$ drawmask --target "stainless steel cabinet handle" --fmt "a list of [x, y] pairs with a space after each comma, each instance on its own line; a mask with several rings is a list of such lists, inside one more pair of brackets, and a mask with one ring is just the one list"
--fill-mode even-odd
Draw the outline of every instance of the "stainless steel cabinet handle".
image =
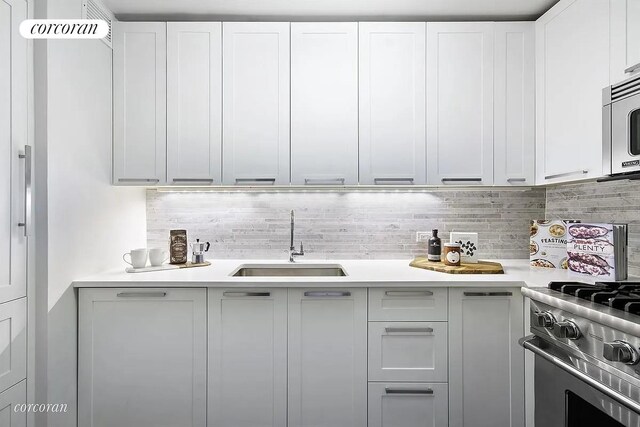
[[158, 183], [160, 179], [147, 179], [143, 178], [139, 179], [135, 178], [120, 178], [119, 177], [118, 182], [127, 183]]
[[633, 73], [636, 71], [640, 70], [640, 63], [639, 63], [625, 69], [625, 73], [630, 74], [628, 73]]
[[165, 292], [121, 292], [117, 294], [117, 297], [128, 298], [160, 298], [165, 297], [167, 293]]
[[569, 176], [582, 174], [586, 174], [590, 171], [586, 170], [579, 170], [581, 171], [576, 171], [556, 174], [545, 176], [545, 179], [551, 179]]
[[434, 395], [433, 389], [429, 388], [422, 389], [420, 388], [405, 388], [385, 387], [385, 394], [405, 394], [414, 395], [418, 394], [425, 395]]
[[345, 178], [305, 178], [304, 181], [305, 185], [344, 185], [345, 181]]
[[507, 182], [526, 182], [527, 179], [525, 178], [509, 178], [508, 177]]
[[215, 179], [207, 178], [174, 178], [171, 180], [175, 183], [186, 183], [190, 182], [199, 183], [201, 182], [206, 183], [213, 183]]
[[433, 292], [429, 291], [385, 291], [385, 295], [388, 296], [410, 297], [431, 296], [433, 296]]
[[17, 225], [24, 228], [24, 235], [25, 237], [29, 235], [31, 230], [31, 215], [32, 193], [32, 155], [31, 146], [25, 145], [24, 154], [19, 154], [19, 158], [23, 159], [25, 160], [24, 185], [24, 222], [19, 222]]
[[479, 297], [489, 297], [508, 296], [512, 296], [512, 292], [464, 292], [464, 296]]
[[271, 292], [247, 292], [229, 291], [225, 291], [224, 293], [223, 291], [223, 296], [228, 297], [267, 297], [271, 296]]
[[390, 333], [432, 333], [434, 332], [433, 328], [427, 327], [419, 328], [421, 327], [385, 327], [385, 332]]
[[399, 177], [401, 178], [374, 178], [374, 184], [378, 185], [381, 184], [387, 183], [396, 184], [404, 183], [409, 184], [413, 184], [414, 182], [414, 178], [407, 177], [405, 178]]
[[441, 180], [443, 183], [450, 182], [482, 182], [482, 178], [442, 178]]
[[308, 291], [304, 292], [304, 297], [346, 297], [351, 296], [351, 292], [345, 291]]
[[235, 180], [236, 184], [247, 184], [251, 183], [263, 185], [271, 185], [275, 184], [276, 179], [274, 178], [236, 178]]
[[561, 369], [599, 391], [613, 400], [625, 406], [635, 412], [640, 414], [640, 403], [626, 396], [619, 393], [589, 376], [566, 362], [541, 348], [537, 344], [537, 338], [532, 335], [520, 339], [519, 344], [524, 348], [529, 350]]

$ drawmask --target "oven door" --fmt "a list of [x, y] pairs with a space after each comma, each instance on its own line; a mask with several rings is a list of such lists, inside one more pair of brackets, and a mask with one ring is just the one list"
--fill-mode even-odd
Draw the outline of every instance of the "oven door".
[[612, 104], [611, 111], [611, 115], [612, 173], [614, 174], [640, 171], [640, 93], [633, 96], [616, 101]]
[[557, 347], [550, 345], [536, 337], [526, 337], [521, 340], [521, 344], [536, 355], [535, 360], [535, 425], [541, 427], [585, 427], [589, 426], [606, 427], [640, 427], [640, 386], [633, 384], [581, 359], [570, 356]]

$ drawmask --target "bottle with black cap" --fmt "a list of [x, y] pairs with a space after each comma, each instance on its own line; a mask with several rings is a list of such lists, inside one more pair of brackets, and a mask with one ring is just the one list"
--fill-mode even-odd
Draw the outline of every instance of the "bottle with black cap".
[[433, 228], [432, 232], [432, 236], [428, 242], [428, 261], [441, 262], [441, 240], [438, 236], [438, 230]]

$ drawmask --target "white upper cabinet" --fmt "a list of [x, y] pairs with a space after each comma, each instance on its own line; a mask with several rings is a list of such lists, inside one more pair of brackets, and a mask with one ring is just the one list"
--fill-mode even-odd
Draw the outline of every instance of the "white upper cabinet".
[[611, 74], [610, 83], [614, 84], [631, 77], [640, 73], [640, 1], [636, 0], [610, 0], [611, 10]]
[[354, 22], [348, 23], [291, 23], [291, 183], [299, 185], [338, 185], [358, 183], [358, 24]]
[[360, 129], [359, 166], [361, 184], [422, 184], [426, 183], [425, 132], [425, 42], [425, 23], [376, 23], [364, 22], [359, 24], [359, 55]]
[[290, 76], [290, 63], [289, 23], [275, 22], [224, 22], [223, 27], [223, 183], [232, 185], [239, 184], [289, 184]]
[[494, 185], [534, 185], [535, 179], [535, 67], [534, 63], [535, 59], [534, 37], [535, 27], [533, 22], [516, 22], [512, 23], [495, 23], [495, 36], [494, 139]]
[[167, 25], [167, 178], [168, 184], [221, 184], [222, 150], [221, 146], [222, 126], [222, 55], [221, 22], [191, 22], [183, 23], [170, 21]]
[[491, 185], [493, 181], [493, 110], [494, 30], [493, 23], [427, 23], [427, 182], [434, 185], [461, 184]]
[[113, 164], [114, 184], [152, 185], [166, 183], [166, 23], [156, 22], [113, 22], [113, 92], [114, 126]]
[[609, 2], [601, 0], [562, 0], [536, 22], [536, 180], [538, 184], [543, 184], [598, 177], [602, 175], [602, 89], [610, 84], [609, 59]]

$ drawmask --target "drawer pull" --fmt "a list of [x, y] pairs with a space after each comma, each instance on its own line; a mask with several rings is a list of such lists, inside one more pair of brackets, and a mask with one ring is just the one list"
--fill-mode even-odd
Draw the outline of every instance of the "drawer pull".
[[578, 171], [575, 171], [571, 172], [561, 173], [550, 175], [545, 176], [544, 178], [545, 180], [558, 178], [582, 174], [588, 174], [589, 170], [582, 170]]
[[118, 182], [127, 183], [158, 183], [160, 179], [150, 178], [139, 178], [141, 179], [135, 178], [118, 178]]
[[304, 181], [305, 185], [344, 185], [345, 183], [345, 178], [305, 178]]
[[385, 394], [401, 394], [414, 395], [418, 394], [423, 395], [434, 395], [433, 389], [429, 388], [424, 389], [414, 388], [409, 389], [405, 388], [385, 387]]
[[466, 296], [475, 297], [489, 297], [508, 296], [512, 296], [512, 292], [464, 292], [465, 297]]
[[525, 178], [508, 178], [507, 181], [508, 182], [510, 183], [515, 182], [525, 182], [528, 180]]
[[236, 178], [235, 181], [236, 184], [247, 184], [268, 185], [274, 185], [276, 180], [275, 178]]
[[247, 292], [229, 291], [225, 291], [224, 293], [223, 291], [223, 296], [228, 297], [267, 297], [271, 296], [271, 292]]
[[410, 297], [431, 296], [433, 296], [433, 292], [429, 291], [386, 291], [385, 294], [387, 296]]
[[414, 183], [414, 178], [406, 177], [408, 178], [374, 178], [374, 184], [379, 185], [383, 185], [387, 183], [392, 184], [401, 184], [410, 185]]
[[121, 292], [117, 294], [117, 297], [126, 298], [161, 298], [166, 296], [168, 294], [165, 292]]
[[304, 294], [305, 297], [346, 297], [351, 296], [351, 292], [345, 291], [306, 291]]
[[462, 183], [467, 182], [482, 182], [482, 178], [471, 177], [469, 178], [461, 178], [463, 177], [457, 178], [458, 177], [454, 178], [443, 178], [440, 180], [444, 183], [451, 182], [458, 182]]
[[174, 178], [171, 180], [175, 183], [188, 183], [192, 182], [197, 183], [213, 183], [215, 179], [207, 178]]
[[434, 332], [433, 328], [427, 327], [385, 327], [385, 332], [388, 333], [432, 333]]

